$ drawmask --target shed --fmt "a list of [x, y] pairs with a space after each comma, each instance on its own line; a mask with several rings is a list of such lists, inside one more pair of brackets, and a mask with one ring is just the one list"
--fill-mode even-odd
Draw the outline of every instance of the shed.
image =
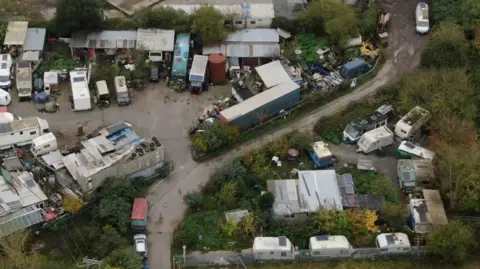
[[267, 88], [270, 88], [277, 85], [291, 80], [290, 76], [288, 74], [284, 68], [280, 61], [277, 60], [257, 67], [255, 69], [257, 73]]
[[323, 209], [326, 210], [343, 210], [342, 199], [341, 193], [338, 184], [335, 170], [307, 170], [298, 172], [299, 179], [298, 190], [301, 205], [308, 213], [313, 213]]
[[236, 209], [237, 210], [233, 210], [225, 212], [224, 212], [227, 222], [230, 221], [238, 222], [242, 220], [244, 217], [248, 216], [249, 212], [248, 210]]
[[267, 185], [268, 191], [272, 193], [274, 196], [273, 211], [275, 216], [290, 217], [295, 217], [291, 215], [302, 213], [302, 211], [298, 195], [297, 184], [297, 180], [293, 179], [288, 179], [286, 180], [267, 180]]
[[13, 45], [20, 46], [24, 45], [25, 40], [28, 26], [28, 22], [26, 21], [10, 21], [8, 24], [7, 28], [7, 32], [5, 36], [4, 43], [4, 45]]
[[430, 218], [430, 222], [434, 228], [441, 225], [445, 225], [448, 224], [448, 220], [445, 211], [443, 203], [440, 194], [441, 193], [437, 190], [429, 190], [425, 189], [422, 191], [427, 206]]
[[24, 52], [25, 51], [43, 51], [45, 43], [46, 33], [46, 29], [44, 28], [28, 28], [26, 32], [26, 35], [23, 47]]
[[174, 50], [175, 32], [174, 30], [152, 29], [138, 29], [137, 38], [136, 49], [143, 49], [149, 51], [153, 51], [157, 52], [162, 51], [170, 51], [170, 52]]

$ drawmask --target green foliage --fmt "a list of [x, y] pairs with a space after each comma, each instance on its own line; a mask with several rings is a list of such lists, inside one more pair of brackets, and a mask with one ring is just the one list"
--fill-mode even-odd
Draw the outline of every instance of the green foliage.
[[296, 149], [301, 152], [304, 151], [310, 150], [313, 142], [314, 142], [312, 134], [304, 131], [295, 131], [287, 135], [288, 145], [289, 148], [293, 148]]
[[[222, 149], [228, 145], [233, 142], [238, 135], [238, 131], [235, 127], [229, 126], [227, 127], [216, 121], [210, 125], [202, 125], [202, 130], [204, 131], [195, 133], [191, 140], [191, 144], [194, 150], [199, 154], [204, 154]], [[237, 130], [237, 132], [234, 131]]]
[[382, 174], [372, 171], [363, 171], [356, 169], [355, 165], [351, 165], [347, 168], [343, 168], [336, 171], [339, 174], [343, 174], [348, 173], [352, 174], [353, 179], [357, 193], [362, 194], [367, 194], [377, 196], [385, 196], [385, 200], [391, 203], [398, 204], [399, 200], [396, 194], [396, 191], [392, 185], [390, 180]]
[[327, 210], [321, 210], [314, 214], [311, 220], [313, 227], [317, 230], [321, 231], [326, 234], [336, 235], [337, 234], [346, 236], [347, 238], [352, 235], [353, 227], [352, 223], [349, 222], [344, 212], [343, 211]]
[[403, 225], [405, 222], [405, 220], [409, 214], [408, 209], [407, 211], [407, 206], [403, 204], [395, 204], [388, 202], [386, 202], [380, 214], [380, 219], [384, 220], [386, 223], [386, 228], [390, 229], [390, 231], [397, 232], [403, 231]]
[[427, 67], [447, 68], [456, 67], [465, 67], [468, 61], [468, 53], [469, 47], [464, 35], [462, 28], [458, 25], [453, 23], [443, 23], [436, 28], [435, 28], [428, 41], [425, 49], [422, 55], [421, 62], [422, 66]]
[[5, 37], [7, 30], [8, 25], [3, 23], [1, 24], [0, 25], [0, 39], [2, 42], [3, 44], [3, 40], [5, 39]]
[[54, 51], [51, 52], [46, 59], [43, 60], [40, 65], [36, 72], [42, 74], [51, 70], [62, 70], [64, 69], [69, 70], [73, 70], [76, 66], [76, 64], [71, 58], [68, 46], [67, 44], [60, 43], [55, 46]]
[[87, 31], [89, 32], [101, 29], [103, 21], [103, 1], [99, 0], [58, 0], [56, 6], [56, 14], [55, 19], [56, 25], [60, 33], [64, 35], [69, 35], [72, 33], [79, 31]]
[[197, 8], [191, 16], [192, 22], [192, 31], [201, 35], [203, 44], [207, 45], [216, 43], [223, 40], [227, 37], [228, 30], [225, 26], [224, 21], [225, 19], [221, 12], [212, 6], [206, 5], [202, 5], [201, 7]]
[[141, 259], [138, 258], [133, 247], [129, 246], [124, 248], [118, 249], [114, 251], [106, 258], [102, 264], [102, 268], [104, 269], [108, 266], [115, 268], [128, 269], [136, 269], [141, 268], [142, 264]]
[[447, 263], [456, 263], [456, 264], [464, 262], [467, 258], [469, 253], [474, 245], [474, 233], [470, 228], [461, 222], [457, 221], [451, 221], [449, 224], [441, 226], [437, 228], [428, 234], [426, 249], [428, 253], [440, 258]]
[[299, 40], [298, 39], [300, 50], [302, 51], [301, 58], [301, 62], [304, 64], [313, 63], [318, 61], [318, 54], [315, 52], [322, 46], [326, 46], [328, 45], [328, 41], [320, 39], [316, 35], [312, 34], [303, 34], [305, 35], [300, 35]]
[[265, 212], [271, 210], [275, 199], [274, 195], [270, 192], [267, 192], [260, 196], [260, 197], [258, 201], [258, 205], [261, 211]]
[[366, 40], [370, 40], [372, 41], [376, 39], [377, 29], [376, 31], [377, 25], [379, 12], [378, 8], [374, 5], [370, 5], [366, 10], [361, 13], [360, 23], [362, 38]]
[[187, 193], [183, 198], [184, 202], [189, 208], [191, 212], [193, 212], [197, 211], [197, 207], [198, 209], [202, 203], [203, 199], [203, 195], [202, 195], [201, 191], [194, 191]]
[[431, 12], [432, 12], [432, 16], [435, 22], [438, 23], [449, 21], [451, 22], [458, 23], [460, 22], [462, 14], [461, 13], [461, 4], [465, 0], [437, 0], [433, 6]]
[[138, 26], [136, 21], [132, 19], [128, 18], [111, 18], [104, 20], [102, 27], [107, 30], [134, 30], [138, 29]]
[[223, 233], [227, 235], [228, 237], [232, 237], [238, 230], [238, 224], [235, 219], [230, 219], [226, 224], [222, 225], [222, 229]]
[[293, 35], [299, 34], [301, 32], [302, 28], [299, 21], [297, 20], [291, 20], [287, 18], [283, 17], [279, 17], [277, 16], [272, 20], [272, 24], [270, 28], [274, 29], [279, 28], [289, 32]]
[[216, 195], [217, 199], [218, 197], [218, 202], [221, 206], [222, 207], [226, 209], [232, 209], [234, 208], [236, 203], [237, 197], [236, 197], [238, 189], [238, 183], [233, 181], [226, 181], [222, 186], [220, 190]]
[[190, 25], [191, 23], [189, 15], [183, 10], [175, 9], [171, 7], [160, 7], [158, 8], [146, 8], [136, 13], [135, 13], [134, 17], [137, 22], [138, 27], [146, 28], [150, 28], [171, 29], [178, 33], [186, 32], [190, 32]]
[[359, 22], [354, 9], [340, 1], [332, 0], [314, 0], [307, 6], [306, 10], [300, 14], [300, 18], [307, 27], [308, 28], [318, 29], [315, 33], [322, 34], [323, 31], [328, 34], [330, 40], [338, 44], [341, 44], [350, 38], [357, 36], [359, 32], [358, 28]]
[[86, 244], [86, 253], [91, 257], [95, 257], [98, 259], [103, 259], [110, 255], [114, 250], [130, 246], [130, 242], [126, 238], [119, 234], [117, 230], [110, 225], [107, 225], [101, 228], [96, 226], [91, 226], [85, 227], [81, 229], [81, 238], [77, 238]]
[[241, 219], [241, 220], [238, 225], [241, 232], [244, 236], [248, 236], [252, 239], [255, 238], [256, 232], [259, 230], [260, 226], [260, 220], [255, 214], [255, 213], [250, 212], [248, 215]]

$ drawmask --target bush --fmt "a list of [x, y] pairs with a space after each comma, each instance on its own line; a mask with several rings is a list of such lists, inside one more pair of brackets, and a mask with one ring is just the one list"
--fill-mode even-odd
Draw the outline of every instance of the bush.
[[474, 233], [470, 228], [461, 222], [457, 221], [451, 221], [449, 224], [441, 226], [437, 228], [428, 234], [426, 247], [427, 253], [440, 258], [445, 262], [458, 264], [464, 262], [467, 258], [474, 245]]
[[229, 145], [238, 137], [239, 133], [237, 128], [233, 126], [223, 126], [220, 122], [216, 121], [210, 125], [204, 125], [201, 127], [203, 131], [194, 134], [191, 140], [191, 145], [196, 155], [200, 155], [214, 152], [223, 149]]

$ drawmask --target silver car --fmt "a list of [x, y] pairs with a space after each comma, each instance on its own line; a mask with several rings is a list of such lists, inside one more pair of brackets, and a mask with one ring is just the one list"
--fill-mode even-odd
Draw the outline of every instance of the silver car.
[[142, 259], [146, 259], [148, 257], [147, 244], [147, 238], [145, 234], [136, 234], [138, 235], [134, 235], [134, 244], [135, 250], [138, 256], [142, 258]]

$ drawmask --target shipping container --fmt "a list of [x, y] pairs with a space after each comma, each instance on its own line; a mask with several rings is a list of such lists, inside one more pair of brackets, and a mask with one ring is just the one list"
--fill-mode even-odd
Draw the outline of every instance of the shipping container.
[[300, 88], [294, 81], [287, 81], [254, 96], [238, 104], [228, 108], [220, 112], [220, 121], [225, 124], [231, 123], [237, 126], [240, 130], [244, 130], [257, 124], [266, 118], [273, 116], [282, 110], [287, 109], [292, 107], [300, 102]]
[[217, 85], [220, 85], [226, 83], [227, 79], [226, 78], [226, 57], [220, 54], [212, 54], [209, 56], [209, 60], [210, 80], [211, 82]]

